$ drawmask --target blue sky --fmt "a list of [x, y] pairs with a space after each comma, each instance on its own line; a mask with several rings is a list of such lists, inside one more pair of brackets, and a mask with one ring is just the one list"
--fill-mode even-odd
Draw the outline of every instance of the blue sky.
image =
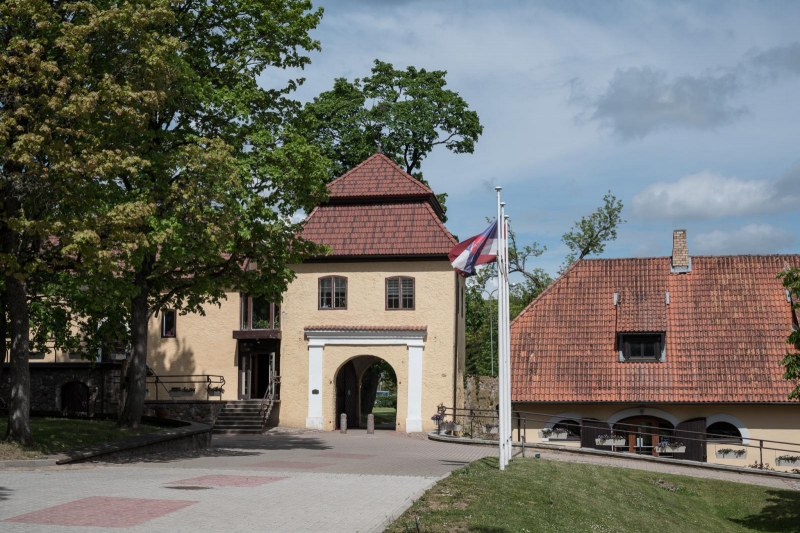
[[612, 257], [670, 255], [672, 229], [687, 228], [691, 254], [796, 253], [800, 247], [800, 33], [800, 2], [506, 2], [333, 0], [322, 3], [326, 13], [314, 36], [321, 41], [323, 52], [312, 54], [312, 63], [301, 75], [307, 79], [295, 96], [303, 102], [330, 88], [335, 77], [364, 77], [377, 57], [401, 69], [409, 65], [432, 70], [447, 70], [448, 87], [460, 93], [479, 115], [485, 128], [473, 155], [454, 155], [442, 147], [423, 162], [422, 170], [436, 192], [448, 192], [448, 228], [463, 239], [484, 230], [484, 217], [494, 214], [494, 184], [501, 185], [520, 242], [538, 241], [549, 248], [536, 265], [554, 273], [567, 251], [559, 239], [579, 217], [596, 209], [608, 189], [623, 201], [626, 223], [603, 256]]

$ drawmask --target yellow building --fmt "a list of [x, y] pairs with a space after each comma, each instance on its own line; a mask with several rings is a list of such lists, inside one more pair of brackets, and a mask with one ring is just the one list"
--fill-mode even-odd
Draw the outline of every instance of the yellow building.
[[793, 327], [798, 327], [797, 314], [777, 275], [788, 266], [800, 266], [799, 255], [689, 256], [684, 229], [673, 232], [673, 257], [578, 260], [511, 323], [511, 340], [513, 408], [530, 443], [548, 439], [549, 443], [741, 466], [764, 463], [783, 471], [800, 467], [800, 403], [787, 399], [795, 384], [784, 379], [781, 361], [790, 347], [785, 341]]
[[[185, 375], [216, 375], [224, 377], [224, 399], [259, 400], [269, 393], [270, 380], [279, 381], [273, 418], [279, 425], [334, 430], [342, 413], [346, 413], [349, 427], [361, 422], [360, 382], [367, 368], [381, 359], [389, 364], [397, 377], [397, 431], [416, 432], [433, 429], [432, 417], [439, 404], [450, 405], [461, 402], [464, 362], [464, 280], [452, 270], [446, 255], [457, 242], [440, 221], [441, 207], [432, 191], [380, 153], [329, 184], [329, 201], [310, 213], [304, 224], [303, 237], [331, 248], [331, 253], [292, 267], [296, 276], [278, 305], [232, 291], [221, 306], [206, 306], [205, 315], [179, 315], [169, 310], [153, 318], [150, 326], [148, 364], [161, 379]], [[162, 385], [158, 394], [176, 399], [195, 400], [205, 398], [207, 387], [174, 387]], [[148, 400], [155, 400], [157, 386], [149, 385]]]

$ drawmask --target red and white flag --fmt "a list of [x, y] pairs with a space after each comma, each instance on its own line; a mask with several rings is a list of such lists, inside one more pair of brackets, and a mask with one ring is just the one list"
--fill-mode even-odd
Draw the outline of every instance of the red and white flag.
[[489, 263], [497, 260], [498, 243], [497, 234], [497, 221], [495, 220], [485, 231], [460, 243], [449, 252], [448, 257], [453, 267], [464, 276], [473, 274], [477, 265]]

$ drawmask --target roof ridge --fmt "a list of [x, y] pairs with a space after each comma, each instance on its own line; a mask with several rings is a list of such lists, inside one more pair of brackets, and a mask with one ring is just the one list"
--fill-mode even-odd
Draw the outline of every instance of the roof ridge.
[[580, 258], [575, 261], [559, 276], [552, 282], [532, 301], [521, 311], [518, 314], [509, 324], [509, 328], [523, 316], [529, 309], [533, 307], [558, 284], [560, 284], [575, 267], [580, 263], [586, 261], [585, 259], [580, 259]]
[[[800, 257], [800, 253], [777, 253], [773, 254], [723, 254], [719, 255], [705, 254], [690, 254], [690, 258], [722, 258], [745, 257]], [[597, 261], [619, 261], [642, 260], [671, 259], [671, 256], [648, 256], [646, 257], [622, 257], [604, 258], [600, 257], [586, 258], [582, 259], [582, 261], [592, 262]]]
[[431, 188], [412, 176], [400, 167], [401, 166], [382, 153], [375, 153], [357, 165], [340, 176], [331, 181], [328, 185], [328, 189], [337, 182], [347, 177], [358, 169], [375, 159], [381, 159], [386, 161], [392, 165], [406, 180], [410, 180], [416, 186], [422, 189], [426, 194], [435, 195]]

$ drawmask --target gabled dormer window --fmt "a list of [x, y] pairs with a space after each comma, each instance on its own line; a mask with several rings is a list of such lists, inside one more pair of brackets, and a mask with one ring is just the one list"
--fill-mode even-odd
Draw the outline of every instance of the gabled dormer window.
[[347, 278], [339, 276], [328, 276], [319, 278], [319, 297], [318, 302], [320, 310], [343, 309], [347, 309]]
[[621, 333], [618, 338], [619, 360], [627, 362], [659, 362], [664, 360], [665, 334], [660, 332], [653, 332], [651, 333]]

